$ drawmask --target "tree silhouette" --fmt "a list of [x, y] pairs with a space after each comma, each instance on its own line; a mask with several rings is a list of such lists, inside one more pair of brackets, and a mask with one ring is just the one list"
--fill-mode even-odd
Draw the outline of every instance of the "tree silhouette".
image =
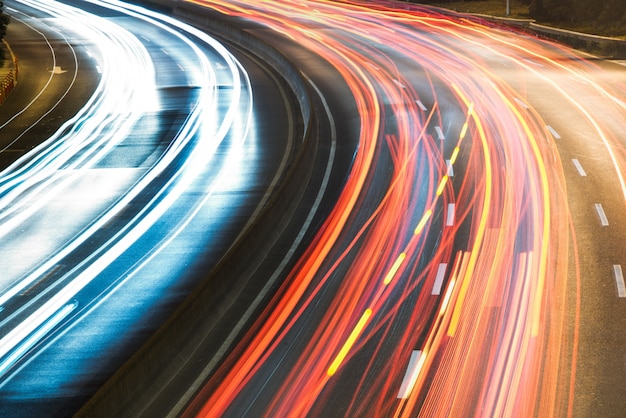
[[[0, 42], [3, 40], [5, 35], [6, 35], [7, 27], [10, 21], [10, 19], [8, 15], [4, 13], [4, 5], [2, 1], [0, 1]], [[0, 43], [0, 67], [3, 63], [5, 58], [5, 50], [4, 46]]]

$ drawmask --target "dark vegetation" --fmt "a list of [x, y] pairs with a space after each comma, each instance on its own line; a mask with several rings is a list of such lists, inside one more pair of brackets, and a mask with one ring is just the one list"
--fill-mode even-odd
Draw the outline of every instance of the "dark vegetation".
[[5, 51], [4, 44], [1, 42], [6, 34], [7, 27], [9, 23], [10, 19], [8, 15], [4, 13], [4, 5], [2, 1], [0, 1], [0, 67], [3, 65], [5, 57]]
[[[626, 37], [626, 0], [509, 0], [512, 17], [535, 19], [539, 23], [546, 24], [576, 31], [600, 35], [620, 37]], [[506, 0], [414, 0], [418, 3], [431, 4], [464, 12], [492, 14], [498, 16], [504, 16]]]
[[609, 24], [611, 25], [626, 22], [626, 2], [623, 0], [529, 0], [529, 13], [533, 18], [577, 22], [596, 22], [599, 24]]

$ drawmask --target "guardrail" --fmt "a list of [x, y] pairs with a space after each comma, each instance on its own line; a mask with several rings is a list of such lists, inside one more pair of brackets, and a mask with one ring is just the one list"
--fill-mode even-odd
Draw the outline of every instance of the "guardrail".
[[[215, 332], [216, 327], [222, 326], [225, 333], [230, 331], [229, 327], [222, 324], [223, 316], [232, 303], [247, 286], [246, 280], [258, 267], [263, 260], [269, 245], [277, 240], [298, 206], [312, 172], [317, 145], [317, 138], [313, 128], [314, 112], [308, 85], [300, 72], [282, 53], [263, 41], [220, 20], [215, 16], [208, 17], [205, 9], [192, 4], [171, 1], [174, 16], [222, 37], [260, 58], [278, 73], [294, 94], [300, 117], [297, 135], [301, 140], [279, 187], [273, 194], [263, 211], [223, 258], [207, 275], [199, 286], [182, 304], [168, 321], [103, 386], [78, 412], [77, 417], [135, 416], [140, 413], [142, 407], [161, 389], [160, 385], [174, 376], [180, 366], [180, 360], [189, 358], [210, 332]], [[164, 7], [165, 0], [158, 0], [159, 5]], [[139, 0], [143, 4], [149, 0]]]
[[17, 83], [18, 77], [18, 60], [14, 55], [10, 47], [6, 41], [3, 41], [7, 49], [11, 55], [10, 67], [9, 71], [0, 76], [0, 104], [3, 104]]
[[4, 103], [6, 99], [13, 89], [15, 85], [15, 79], [14, 75], [13, 70], [10, 70], [8, 74], [4, 75], [4, 76], [0, 82], [0, 104]]
[[626, 40], [594, 35], [571, 31], [563, 29], [546, 26], [531, 22], [528, 28], [536, 34], [567, 44], [577, 49], [585, 50], [604, 57], [618, 59], [626, 58]]
[[544, 38], [554, 40], [565, 44], [577, 49], [593, 53], [603, 57], [617, 59], [622, 59], [626, 58], [626, 40], [615, 38], [588, 34], [544, 25], [538, 24], [532, 19], [519, 19], [499, 17], [479, 14], [472, 15], [490, 22], [518, 28]]

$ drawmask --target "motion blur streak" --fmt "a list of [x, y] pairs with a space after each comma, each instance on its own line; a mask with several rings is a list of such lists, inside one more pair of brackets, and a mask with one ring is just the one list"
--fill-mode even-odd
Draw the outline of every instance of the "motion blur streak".
[[[568, 279], [570, 267], [579, 282], [578, 258], [568, 268], [568, 251], [576, 242], [566, 195], [563, 169], [554, 140], [540, 116], [516, 90], [492, 70], [494, 56], [521, 74], [548, 82], [591, 123], [611, 155], [623, 191], [624, 150], [587, 108], [550, 75], [550, 70], [568, 71], [575, 83], [584, 82], [613, 102], [620, 120], [625, 120], [623, 94], [595, 83], [586, 74], [591, 64], [550, 43], [407, 3], [215, 1], [189, 1], [260, 23], [320, 55], [338, 70], [354, 96], [360, 117], [360, 145], [352, 170], [337, 204], [312, 243], [261, 316], [186, 411], [186, 415], [225, 416], [251, 411], [266, 416], [519, 416], [571, 416], [576, 369], [579, 300], [572, 300]], [[380, 166], [390, 164], [386, 191], [371, 210], [364, 202]], [[443, 295], [430, 294], [441, 264], [449, 265]], [[420, 351], [419, 364], [399, 393], [414, 351]], [[454, 223], [446, 226], [443, 212], [450, 202], [455, 204]], [[324, 297], [323, 312], [313, 313]], [[575, 311], [573, 324], [568, 323], [570, 309]], [[285, 360], [292, 349], [295, 360]]]
[[[7, 267], [0, 281], [0, 306], [4, 307], [0, 321], [0, 376], [4, 376], [18, 359], [76, 306], [75, 296], [153, 228], [168, 232], [155, 246], [146, 249], [125, 273], [124, 278], [130, 277], [174, 239], [198, 213], [226, 175], [236, 176], [237, 165], [218, 170], [214, 183], [206, 184], [211, 161], [218, 147], [228, 136], [231, 143], [224, 158], [229, 162], [247, 134], [251, 121], [251, 88], [247, 75], [235, 58], [216, 40], [197, 30], [167, 17], [116, 1], [95, 1], [90, 2], [143, 20], [166, 31], [188, 48], [175, 52], [187, 55], [186, 84], [180, 87], [196, 92], [178, 129], [171, 140], [150, 166], [137, 169], [130, 167], [107, 167], [103, 161], [115, 147], [142, 129], [139, 120], [148, 113], [157, 111], [161, 105], [155, 67], [151, 56], [134, 34], [111, 21], [55, 1], [19, 0], [23, 4], [45, 13], [66, 33], [89, 39], [95, 47], [102, 74], [98, 88], [82, 110], [42, 145], [0, 174], [0, 236], [6, 236], [19, 229], [34, 230], [42, 218], [53, 217], [60, 205], [72, 217], [64, 216], [53, 237], [45, 230], [30, 234], [25, 241], [36, 243], [19, 262], [2, 260], [2, 265]], [[107, 170], [107, 190], [92, 191], [93, 186], [84, 182], [85, 175], [92, 179], [102, 170]], [[87, 243], [96, 247], [76, 261], [76, 250]], [[72, 201], [64, 197], [78, 191], [95, 198]], [[210, 62], [207, 50], [211, 50], [211, 60], [219, 56], [220, 76], [216, 74], [215, 64]], [[127, 221], [114, 231], [110, 222], [128, 217]], [[189, 190], [193, 190], [183, 207], [174, 207]], [[220, 85], [229, 85], [228, 96], [219, 92]], [[112, 277], [107, 291], [112, 292], [116, 277]], [[74, 256], [72, 264], [66, 258]]]

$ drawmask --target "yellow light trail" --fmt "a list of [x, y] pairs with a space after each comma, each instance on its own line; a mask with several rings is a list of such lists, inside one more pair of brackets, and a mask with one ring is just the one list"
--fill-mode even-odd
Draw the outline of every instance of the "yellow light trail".
[[383, 282], [386, 286], [387, 285], [391, 282], [393, 278], [396, 274], [402, 263], [405, 259], [406, 257], [406, 253], [402, 252], [398, 257], [385, 277]]
[[334, 360], [329, 367], [327, 372], [328, 376], [333, 376], [344, 360], [350, 350], [361, 333], [367, 322], [372, 313], [372, 309], [367, 308], [356, 325]]

